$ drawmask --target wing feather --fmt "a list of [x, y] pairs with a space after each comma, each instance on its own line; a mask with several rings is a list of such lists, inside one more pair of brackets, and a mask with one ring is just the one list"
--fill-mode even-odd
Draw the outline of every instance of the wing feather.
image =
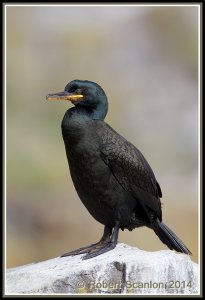
[[161, 189], [150, 166], [140, 151], [132, 144], [125, 139], [111, 128], [108, 124], [104, 123], [105, 128], [101, 131], [100, 139], [101, 137], [101, 144], [100, 149], [102, 158], [109, 167], [115, 177], [124, 189], [132, 194], [141, 204], [146, 211], [148, 215], [150, 210], [154, 212], [159, 218], [161, 221], [161, 203], [159, 198], [162, 197]]

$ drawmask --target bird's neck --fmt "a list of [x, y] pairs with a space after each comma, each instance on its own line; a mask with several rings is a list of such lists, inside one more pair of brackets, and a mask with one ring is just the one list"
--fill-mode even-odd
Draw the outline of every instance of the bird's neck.
[[80, 139], [80, 136], [85, 134], [83, 133], [85, 133], [87, 129], [87, 125], [86, 123], [93, 120], [103, 120], [106, 114], [102, 114], [102, 112], [98, 110], [91, 110], [90, 108], [79, 106], [75, 106], [77, 107], [72, 107], [71, 109], [67, 110], [65, 114], [61, 124], [62, 130], [64, 137], [70, 138], [72, 137], [75, 139]]
[[96, 107], [91, 110], [92, 112], [91, 111], [92, 119], [95, 120], [104, 120], [107, 114], [108, 108], [108, 107], [103, 104], [98, 104]]
[[86, 137], [89, 130], [89, 126], [90, 122], [96, 120], [96, 121], [103, 120], [105, 116], [101, 114], [97, 111], [95, 110], [94, 112], [89, 109], [85, 107], [78, 107], [76, 106], [66, 111], [66, 112], [62, 121], [61, 127], [65, 145], [69, 145], [69, 150], [71, 147], [71, 145], [77, 145], [79, 141]]
[[104, 120], [105, 117], [107, 113], [107, 107], [103, 107], [105, 106], [99, 104], [98, 106], [92, 108], [92, 107], [78, 106], [75, 107], [70, 109], [69, 111], [71, 112], [72, 117], [76, 118], [74, 119], [85, 120]]

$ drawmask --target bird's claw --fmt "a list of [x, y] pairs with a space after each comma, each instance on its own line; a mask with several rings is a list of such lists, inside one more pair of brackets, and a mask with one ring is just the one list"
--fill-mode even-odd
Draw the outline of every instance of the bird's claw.
[[116, 244], [113, 242], [107, 242], [107, 243], [102, 245], [102, 247], [96, 247], [90, 250], [86, 255], [82, 257], [82, 260], [84, 260], [92, 258], [104, 253], [105, 253], [115, 248]]
[[77, 249], [70, 252], [64, 253], [66, 254], [61, 255], [61, 257], [72, 256], [78, 255], [90, 252], [92, 249], [96, 247], [99, 243], [98, 241], [98, 243], [92, 244], [88, 246]]

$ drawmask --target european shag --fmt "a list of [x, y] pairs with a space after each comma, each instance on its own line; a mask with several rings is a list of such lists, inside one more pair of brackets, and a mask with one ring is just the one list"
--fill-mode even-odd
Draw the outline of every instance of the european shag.
[[93, 82], [85, 80], [73, 80], [66, 85], [64, 92], [47, 95], [47, 100], [70, 100], [75, 106], [66, 111], [61, 125], [63, 138], [71, 176], [76, 190], [81, 200], [89, 212], [96, 220], [104, 225], [104, 232], [102, 237], [98, 243], [63, 254], [62, 256], [67, 256], [87, 253], [82, 259], [92, 258], [115, 248], [118, 238], [119, 229], [123, 230], [125, 229], [132, 230], [137, 227], [144, 226], [153, 229], [159, 239], [171, 249], [188, 254], [192, 254], [181, 240], [162, 221], [162, 215], [160, 198], [162, 197], [161, 189], [150, 166], [142, 154], [133, 144], [129, 142], [108, 125], [104, 120], [108, 110], [108, 101], [105, 93], [99, 85]]

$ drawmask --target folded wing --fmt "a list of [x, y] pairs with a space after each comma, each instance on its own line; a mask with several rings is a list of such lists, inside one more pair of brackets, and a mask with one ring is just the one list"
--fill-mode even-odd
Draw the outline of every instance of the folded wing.
[[126, 191], [130, 192], [135, 199], [140, 203], [149, 218], [152, 213], [161, 220], [161, 203], [159, 198], [163, 196], [159, 185], [151, 168], [146, 160], [140, 151], [136, 147], [121, 136], [116, 132], [108, 125], [104, 123], [106, 127], [101, 137], [102, 141], [100, 148], [103, 161], [108, 165], [116, 179]]

